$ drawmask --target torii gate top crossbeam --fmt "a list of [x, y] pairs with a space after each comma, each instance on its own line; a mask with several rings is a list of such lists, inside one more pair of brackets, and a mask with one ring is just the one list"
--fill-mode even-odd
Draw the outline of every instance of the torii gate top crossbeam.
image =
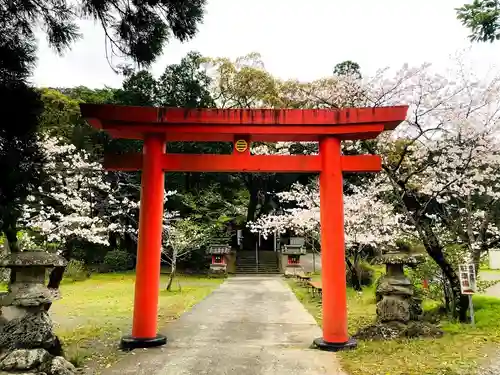
[[251, 142], [306, 141], [317, 141], [326, 136], [334, 136], [341, 139], [371, 139], [377, 137], [383, 130], [392, 130], [405, 119], [408, 107], [404, 106], [364, 108], [330, 109], [193, 109], [80, 104], [82, 116], [94, 127], [105, 131], [115, 138], [144, 139], [146, 134], [164, 134], [166, 141], [221, 141], [232, 142], [239, 137], [251, 136]]

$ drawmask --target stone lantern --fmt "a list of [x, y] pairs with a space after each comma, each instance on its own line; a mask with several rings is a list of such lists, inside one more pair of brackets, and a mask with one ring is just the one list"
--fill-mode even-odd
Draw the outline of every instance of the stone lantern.
[[0, 371], [7, 373], [27, 373], [55, 375], [70, 375], [76, 372], [74, 366], [63, 358], [61, 343], [53, 331], [53, 325], [47, 310], [51, 303], [58, 295], [57, 291], [52, 291], [45, 286], [45, 276], [47, 269], [55, 267], [62, 267], [66, 266], [66, 260], [61, 256], [40, 251], [26, 251], [10, 254], [0, 259], [0, 267], [11, 269], [12, 281], [9, 287], [9, 291], [0, 295], [1, 316], [0, 327]]
[[442, 335], [442, 331], [430, 323], [421, 320], [422, 315], [421, 300], [415, 296], [414, 286], [404, 273], [404, 266], [414, 267], [426, 260], [423, 254], [411, 253], [409, 246], [401, 245], [396, 249], [390, 250], [376, 259], [376, 263], [386, 265], [386, 274], [378, 280], [376, 291], [376, 305], [377, 320], [373, 325], [360, 329], [355, 337], [363, 339], [392, 339], [400, 337], [411, 337], [426, 336], [437, 337]]

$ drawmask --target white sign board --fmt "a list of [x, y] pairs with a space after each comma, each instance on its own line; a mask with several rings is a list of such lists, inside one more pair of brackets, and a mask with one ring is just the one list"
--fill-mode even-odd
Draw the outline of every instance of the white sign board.
[[471, 295], [476, 292], [476, 281], [475, 266], [472, 262], [468, 264], [459, 265], [459, 274], [461, 290], [461, 294]]

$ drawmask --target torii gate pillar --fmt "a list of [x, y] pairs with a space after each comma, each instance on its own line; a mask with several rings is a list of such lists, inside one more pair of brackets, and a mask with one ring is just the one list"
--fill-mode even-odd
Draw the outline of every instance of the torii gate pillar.
[[132, 336], [123, 336], [121, 343], [122, 347], [128, 349], [160, 346], [165, 344], [167, 340], [164, 335], [157, 334], [157, 316], [160, 281], [163, 222], [164, 188], [164, 174], [162, 166], [162, 159], [165, 152], [165, 143], [164, 136], [160, 134], [149, 134], [144, 138], [143, 153], [143, 161], [141, 181], [140, 212], [136, 267], [136, 275], [132, 332]]
[[323, 337], [314, 340], [314, 344], [321, 349], [334, 351], [356, 347], [356, 342], [349, 338], [347, 328], [347, 309], [344, 226], [343, 191], [343, 179], [341, 163], [341, 140], [333, 137], [327, 137], [320, 140], [319, 146], [322, 168], [320, 175], [320, 215], [321, 237], [322, 283], [323, 329]]
[[[157, 315], [159, 288], [164, 192], [164, 171], [193, 172], [320, 173], [321, 230], [323, 301], [323, 337], [313, 341], [319, 349], [334, 351], [353, 348], [357, 345], [348, 337], [345, 262], [343, 193], [343, 172], [376, 172], [381, 170], [381, 158], [375, 155], [341, 155], [341, 140], [373, 139], [385, 130], [392, 130], [406, 118], [407, 106], [329, 110], [287, 110], [195, 109], [140, 107], [80, 104], [82, 114], [92, 126], [106, 131], [115, 138], [140, 139], [144, 141], [143, 154], [128, 154], [105, 158], [105, 169], [127, 171], [142, 170], [142, 182], [134, 309], [132, 335], [122, 338], [122, 347], [128, 349], [164, 345], [167, 338], [157, 333]], [[249, 142], [276, 142], [281, 141], [314, 141], [320, 144], [320, 155], [251, 155]], [[235, 142], [233, 155], [196, 155], [165, 153], [165, 143], [178, 141], [219, 142]]]

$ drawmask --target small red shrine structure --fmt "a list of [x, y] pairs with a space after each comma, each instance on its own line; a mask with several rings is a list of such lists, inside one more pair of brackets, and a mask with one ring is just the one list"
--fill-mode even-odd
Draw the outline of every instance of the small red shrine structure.
[[[343, 172], [376, 172], [381, 170], [381, 158], [375, 155], [344, 156], [341, 151], [341, 140], [372, 139], [385, 130], [392, 130], [406, 118], [407, 106], [370, 108], [301, 110], [293, 109], [276, 110], [266, 109], [187, 109], [81, 104], [81, 113], [93, 127], [106, 131], [114, 138], [140, 139], [144, 141], [143, 154], [106, 156], [104, 163], [107, 170], [142, 171], [142, 182], [132, 335], [122, 339], [122, 347], [127, 348], [158, 346], [166, 343], [166, 337], [157, 334], [157, 313], [160, 282], [160, 261], [164, 191], [164, 172], [243, 172], [320, 173], [322, 283], [323, 337], [313, 341], [320, 349], [332, 351], [355, 347], [355, 342], [348, 337], [347, 322], [343, 195]], [[275, 142], [279, 141], [319, 141], [319, 155], [250, 155], [250, 142]], [[166, 141], [225, 141], [235, 143], [232, 155], [166, 154]]]

